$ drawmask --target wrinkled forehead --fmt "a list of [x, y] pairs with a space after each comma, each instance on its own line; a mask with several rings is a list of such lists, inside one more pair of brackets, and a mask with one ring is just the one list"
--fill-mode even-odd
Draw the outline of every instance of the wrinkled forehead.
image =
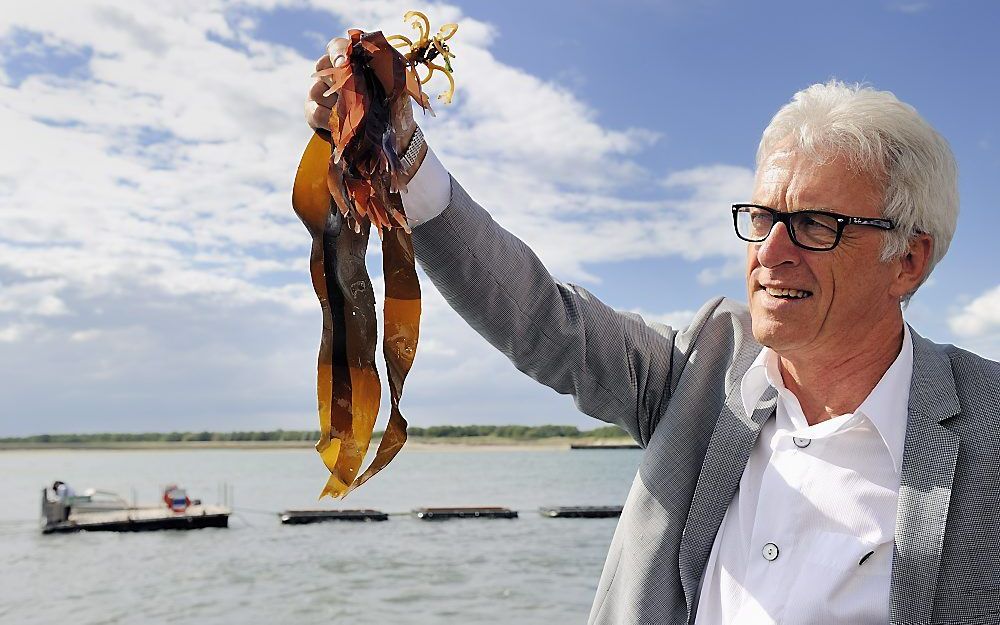
[[838, 153], [806, 150], [794, 145], [780, 144], [761, 160], [755, 173], [753, 201], [781, 210], [826, 209], [849, 214], [880, 215], [883, 195], [883, 186], [880, 181]]

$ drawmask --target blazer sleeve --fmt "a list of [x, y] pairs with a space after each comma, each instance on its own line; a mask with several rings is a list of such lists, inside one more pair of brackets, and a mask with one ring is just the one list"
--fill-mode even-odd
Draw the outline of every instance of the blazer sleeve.
[[[619, 425], [645, 447], [687, 359], [686, 352], [701, 323], [696, 323], [683, 334], [664, 324], [647, 325], [639, 315], [615, 311], [581, 287], [556, 281], [529, 247], [499, 225], [452, 179], [451, 202], [442, 214], [413, 229], [414, 250], [419, 263], [452, 307], [478, 332], [511, 360], [518, 369], [562, 394], [571, 394], [581, 411], [606, 422]], [[714, 306], [706, 306], [697, 317], [704, 319]]]

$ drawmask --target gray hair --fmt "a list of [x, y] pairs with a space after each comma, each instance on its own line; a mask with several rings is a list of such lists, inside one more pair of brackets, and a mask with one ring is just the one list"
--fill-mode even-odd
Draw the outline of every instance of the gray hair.
[[791, 138], [796, 148], [814, 156], [846, 157], [850, 164], [883, 183], [884, 192], [882, 216], [895, 222], [897, 228], [886, 232], [881, 255], [884, 262], [907, 254], [911, 239], [919, 233], [926, 233], [933, 238], [933, 254], [921, 283], [945, 255], [955, 231], [959, 207], [956, 162], [947, 141], [922, 119], [914, 108], [898, 100], [890, 91], [880, 91], [858, 84], [850, 85], [832, 79], [825, 84], [815, 84], [795, 94], [791, 102], [781, 108], [764, 131], [757, 152], [757, 167], [782, 143]]

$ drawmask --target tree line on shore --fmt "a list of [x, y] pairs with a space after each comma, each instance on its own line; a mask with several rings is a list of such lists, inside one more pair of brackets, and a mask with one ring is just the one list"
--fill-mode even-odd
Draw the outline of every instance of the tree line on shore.
[[[280, 441], [316, 441], [320, 435], [320, 431], [279, 429], [270, 431], [198, 432], [140, 433], [47, 434], [21, 437], [10, 437], [0, 438], [0, 443], [116, 443], [167, 442], [247, 442]], [[611, 425], [589, 430], [581, 430], [573, 426], [551, 425], [534, 426], [512, 425], [443, 425], [424, 427], [408, 427], [408, 435], [414, 438], [494, 437], [517, 440], [530, 440], [556, 437], [573, 438], [622, 438], [628, 436], [620, 427]], [[374, 438], [380, 438], [383, 432], [374, 432]]]

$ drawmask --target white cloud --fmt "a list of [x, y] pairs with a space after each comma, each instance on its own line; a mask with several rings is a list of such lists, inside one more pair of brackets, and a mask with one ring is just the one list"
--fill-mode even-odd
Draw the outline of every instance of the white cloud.
[[65, 302], [54, 294], [65, 286], [65, 281], [56, 279], [9, 284], [0, 284], [0, 313], [7, 313], [16, 312], [24, 316], [38, 316], [47, 317], [63, 315], [69, 312]]
[[746, 265], [746, 260], [739, 258], [728, 261], [721, 265], [705, 268], [700, 270], [697, 275], [697, 279], [700, 284], [707, 285], [712, 285], [724, 281], [740, 277], [745, 275]]
[[38, 326], [34, 324], [20, 324], [14, 323], [0, 328], [0, 343], [15, 343], [23, 340], [38, 329]]
[[980, 337], [1000, 333], [1000, 284], [979, 296], [964, 306], [961, 311], [951, 316], [948, 321], [951, 330], [956, 334], [963, 337]]
[[[138, 412], [148, 419], [210, 419], [245, 424], [280, 414], [291, 428], [310, 407], [312, 369], [319, 328], [318, 307], [307, 276], [308, 236], [289, 208], [290, 187], [298, 158], [310, 133], [300, 115], [313, 62], [288, 47], [257, 38], [253, 14], [226, 21], [225, 11], [302, 5], [291, 1], [123, 3], [97, 0], [90, 2], [12, 3], [0, 17], [0, 36], [35, 32], [28, 50], [0, 46], [0, 121], [7, 149], [0, 151], [0, 339], [7, 347], [0, 359], [19, 364], [17, 376], [3, 381], [2, 393], [22, 410], [122, 420]], [[538, 252], [556, 275], [573, 280], [594, 279], [587, 267], [609, 261], [676, 256], [691, 260], [717, 258], [725, 269], [742, 248], [729, 233], [727, 203], [746, 198], [749, 170], [718, 165], [670, 174], [661, 199], [634, 200], [629, 189], [660, 190], [658, 176], [642, 169], [636, 157], [658, 139], [646, 128], [605, 128], [590, 107], [567, 89], [501, 63], [490, 53], [494, 28], [442, 3], [426, 9], [438, 21], [459, 21], [456, 106], [437, 105], [438, 118], [422, 120], [432, 144], [467, 189]], [[420, 367], [407, 386], [424, 418], [445, 420], [476, 405], [512, 406], [531, 397], [548, 406], [531, 384], [507, 375], [512, 368], [457, 319], [427, 281]], [[310, 3], [360, 27], [406, 31], [399, 17], [412, 6], [406, 1]], [[17, 76], [18, 53], [57, 61], [46, 71]], [[59, 363], [66, 396], [45, 396], [51, 361]], [[69, 57], [90, 58], [85, 73], [60, 66]], [[80, 428], [82, 421], [53, 421], [34, 430]], [[461, 387], [465, 400], [444, 392]]]
[[657, 323], [669, 326], [676, 330], [681, 330], [687, 327], [690, 323], [697, 311], [693, 310], [679, 310], [662, 313], [651, 312], [641, 309], [634, 309], [630, 311], [639, 314], [647, 324]]
[[101, 329], [87, 329], [72, 332], [69, 336], [69, 339], [74, 342], [86, 342], [96, 340], [102, 337], [103, 333]]

